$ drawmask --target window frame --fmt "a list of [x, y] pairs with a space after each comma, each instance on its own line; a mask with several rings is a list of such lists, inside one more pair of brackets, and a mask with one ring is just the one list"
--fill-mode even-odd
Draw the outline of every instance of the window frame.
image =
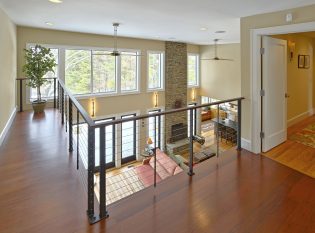
[[[121, 82], [121, 68], [120, 64], [121, 57], [118, 59], [116, 59], [116, 92], [107, 92], [93, 93], [93, 60], [93, 51], [105, 51], [110, 52], [114, 49], [110, 47], [104, 47], [82, 46], [78, 46], [53, 44], [37, 43], [26, 43], [25, 49], [28, 49], [34, 45], [39, 44], [45, 47], [51, 48], [58, 49], [58, 69], [59, 79], [65, 82], [65, 62], [66, 58], [65, 56], [66, 50], [89, 50], [91, 54], [91, 82], [90, 93], [82, 94], [78, 94], [72, 93], [78, 99], [83, 99], [91, 97], [96, 97], [121, 96], [133, 94], [137, 94], [141, 93], [141, 53], [142, 53], [141, 49], [137, 49], [121, 48], [117, 49], [121, 52], [133, 52], [137, 53], [137, 77], [136, 75], [137, 81], [137, 90], [127, 91], [122, 91], [120, 86]], [[26, 87], [26, 92], [25, 96], [27, 104], [31, 104], [30, 95], [30, 88]], [[47, 102], [53, 102], [53, 98], [47, 98]]]
[[139, 59], [141, 56], [141, 50], [127, 49], [119, 49], [120, 54], [121, 53], [125, 52], [136, 53], [136, 90], [124, 90], [126, 91], [121, 90], [121, 61], [121, 57], [120, 55], [118, 60], [117, 58], [117, 76], [120, 77], [116, 79], [120, 81], [115, 85], [118, 85], [117, 90], [119, 94], [126, 94], [139, 93], [140, 91], [140, 87], [141, 79], [140, 81], [141, 65], [141, 59]]
[[[147, 50], [147, 80], [146, 78], [147, 84], [147, 92], [164, 91], [165, 85], [165, 51], [161, 51]], [[160, 72], [162, 77], [160, 77], [161, 87], [157, 88], [149, 88], [149, 62], [150, 54], [160, 54], [161, 56], [160, 68]]]
[[[116, 167], [116, 132], [116, 128], [117, 128], [115, 124], [114, 124], [110, 126], [112, 126], [112, 162], [108, 163], [105, 164], [106, 169], [112, 168]], [[117, 118], [113, 117], [106, 117], [108, 118], [103, 118], [95, 120], [94, 122], [100, 122], [109, 120], [113, 121]], [[95, 166], [96, 172], [100, 172], [99, 171], [100, 166]], [[106, 139], [106, 126], [105, 128], [105, 141]], [[100, 134], [96, 134], [96, 137], [100, 136], [98, 135]], [[100, 156], [96, 154], [95, 156], [98, 157]], [[95, 132], [96, 130], [98, 128], [95, 128]], [[105, 161], [106, 159], [106, 154], [105, 156]], [[106, 153], [106, 149], [105, 147], [105, 151]], [[98, 129], [100, 129], [99, 127]], [[106, 144], [105, 145], [106, 147]]]
[[[162, 148], [162, 138], [163, 130], [161, 130], [161, 131], [156, 138], [158, 143], [155, 142], [155, 138], [151, 138], [154, 142], [154, 147], [157, 148]], [[155, 109], [151, 109], [146, 112], [149, 114], [151, 114], [163, 112], [161, 108], [157, 108]], [[156, 121], [156, 126], [158, 129], [162, 129], [163, 122], [162, 115], [160, 117], [160, 122]], [[148, 125], [147, 130], [147, 136], [149, 139], [150, 135], [150, 118], [155, 118], [153, 117], [148, 117], [147, 122]], [[154, 130], [156, 130], [155, 128]], [[153, 127], [154, 129], [154, 126]]]
[[[187, 84], [188, 88], [200, 87], [200, 57], [199, 53], [188, 53], [187, 56]], [[198, 59], [196, 59], [196, 63], [197, 63], [195, 68], [197, 80], [196, 81], [197, 83], [193, 85], [190, 85], [189, 82], [188, 74], [189, 70], [189, 63], [188, 65], [189, 60], [189, 56], [194, 56]]]
[[[123, 141], [123, 129], [122, 124], [124, 123], [121, 123], [120, 128], [120, 155], [119, 155], [121, 159], [121, 165], [123, 165], [130, 162], [138, 160], [137, 159], [137, 121], [133, 121], [133, 155], [123, 158], [123, 153], [122, 149]], [[120, 116], [120, 119], [124, 119], [124, 117], [126, 117], [130, 116], [130, 118], [137, 116], [137, 113], [128, 113]]]
[[[196, 135], [197, 133], [197, 109], [193, 109], [193, 135]], [[187, 118], [188, 122], [187, 123], [188, 129], [187, 132], [189, 137], [190, 135], [190, 109], [187, 114]], [[193, 102], [195, 103], [191, 103], [186, 106], [188, 107], [192, 107], [197, 105], [197, 103]]]

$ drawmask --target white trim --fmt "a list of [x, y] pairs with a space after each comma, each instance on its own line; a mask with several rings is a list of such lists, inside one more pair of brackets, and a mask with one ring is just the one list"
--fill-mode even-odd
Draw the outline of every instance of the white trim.
[[14, 107], [13, 111], [12, 111], [10, 116], [5, 126], [0, 135], [0, 147], [4, 141], [5, 138], [8, 132], [12, 125], [13, 121], [15, 118], [17, 111], [17, 107]]
[[252, 148], [251, 143], [251, 141], [244, 138], [241, 138], [241, 146], [243, 149], [247, 149], [245, 150], [251, 151], [251, 146]]
[[261, 57], [260, 53], [261, 41], [261, 36], [268, 35], [294, 33], [313, 31], [315, 30], [315, 22], [309, 22], [307, 23], [293, 24], [281, 26], [271, 27], [256, 29], [251, 29], [250, 34], [250, 69], [251, 79], [250, 77], [251, 84], [251, 88], [250, 92], [251, 98], [251, 111], [250, 115], [251, 123], [251, 143], [252, 141], [251, 150], [254, 153], [260, 153], [261, 151], [260, 129], [261, 123], [261, 102], [260, 97], [261, 81]]
[[[147, 73], [146, 82], [146, 91], [149, 92], [164, 91], [165, 87], [165, 51], [159, 51], [147, 50], [147, 64], [146, 75]], [[161, 76], [163, 77], [160, 77], [161, 81], [161, 87], [159, 88], [149, 88], [149, 55], [151, 54], [160, 54], [161, 59], [160, 62]]]
[[309, 111], [302, 113], [296, 116], [291, 118], [292, 119], [288, 119], [287, 123], [287, 127], [289, 127], [303, 120], [309, 116], [311, 116], [313, 114], [313, 110], [315, 109], [310, 109]]
[[[190, 88], [199, 88], [200, 86], [200, 54], [198, 53], [187, 53], [187, 87]], [[196, 59], [197, 65], [196, 69], [197, 73], [197, 84], [195, 85], [189, 85], [188, 80], [188, 71], [189, 63], [188, 65], [189, 57], [189, 56], [193, 56], [197, 57]]]

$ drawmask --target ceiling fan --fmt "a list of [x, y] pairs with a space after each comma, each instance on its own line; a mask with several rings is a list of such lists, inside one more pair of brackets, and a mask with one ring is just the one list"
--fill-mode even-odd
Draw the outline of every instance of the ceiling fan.
[[219, 40], [220, 39], [214, 39], [214, 44], [215, 54], [214, 58], [205, 58], [200, 60], [208, 60], [223, 61], [234, 61], [233, 59], [219, 58], [218, 55], [217, 51], [218, 49], [217, 44]]
[[[117, 44], [118, 38], [117, 34], [118, 28], [120, 25], [119, 23], [113, 23], [114, 31], [114, 36], [113, 34], [114, 42], [114, 48], [112, 52], [105, 54], [108, 55], [112, 56], [117, 57], [121, 55], [121, 53], [118, 49]], [[142, 55], [135, 53], [137, 54], [128, 53], [128, 56], [142, 56]]]

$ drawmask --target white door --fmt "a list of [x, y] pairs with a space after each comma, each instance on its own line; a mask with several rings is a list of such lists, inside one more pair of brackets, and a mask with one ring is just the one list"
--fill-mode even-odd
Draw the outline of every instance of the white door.
[[262, 139], [262, 151], [266, 152], [287, 140], [287, 107], [285, 95], [287, 88], [287, 41], [264, 36], [262, 39], [262, 45], [264, 49], [264, 53], [262, 56], [262, 88], [264, 91], [264, 95], [262, 98], [262, 131], [264, 135]]

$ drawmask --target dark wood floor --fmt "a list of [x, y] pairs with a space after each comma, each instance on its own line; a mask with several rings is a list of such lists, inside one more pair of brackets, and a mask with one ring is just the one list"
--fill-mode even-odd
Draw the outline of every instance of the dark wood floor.
[[315, 233], [315, 180], [291, 169], [262, 156], [254, 155], [244, 150], [238, 154], [234, 150], [227, 152], [218, 159], [214, 158], [203, 163], [195, 168], [196, 175], [190, 178], [185, 174], [180, 174], [160, 183], [156, 189], [150, 188], [121, 201], [109, 207], [110, 218], [92, 226], [89, 225], [85, 214], [86, 206], [86, 196], [83, 190], [79, 174], [75, 168], [75, 160], [67, 152], [67, 139], [63, 130], [56, 112], [47, 109], [45, 117], [33, 118], [32, 114], [27, 112], [18, 114], [8, 136], [0, 150], [0, 232], [29, 233], [97, 232], [118, 233], [122, 232], [135, 233], [159, 233], [184, 233], [188, 232], [201, 233], [205, 232], [224, 233], [259, 233]]

